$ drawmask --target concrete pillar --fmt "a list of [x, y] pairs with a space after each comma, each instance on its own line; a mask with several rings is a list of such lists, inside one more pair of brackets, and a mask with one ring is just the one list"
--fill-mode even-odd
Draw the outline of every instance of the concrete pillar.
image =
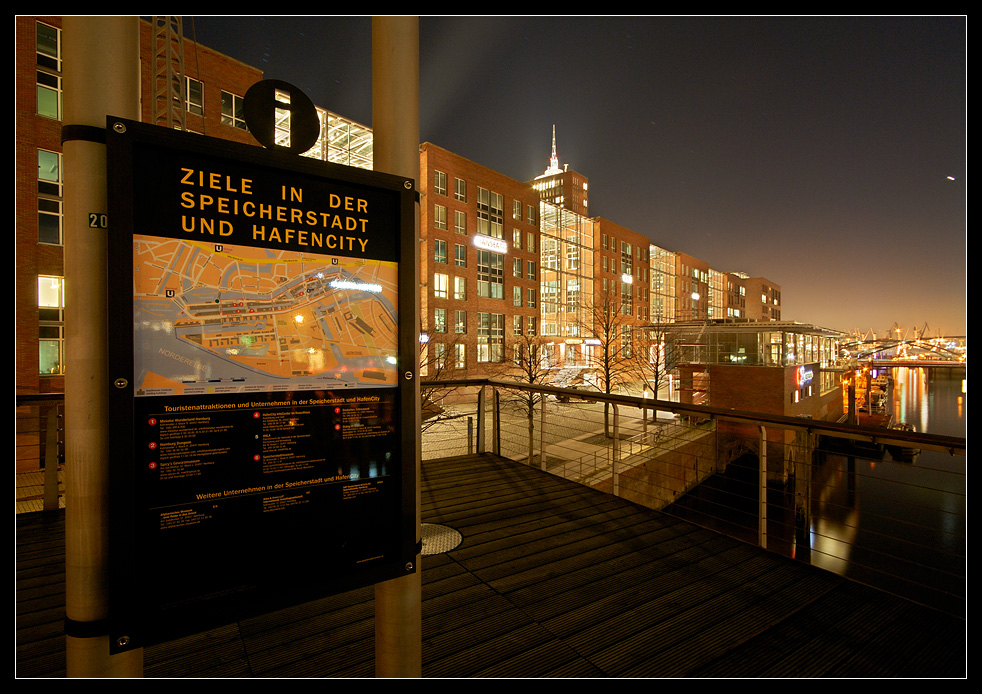
[[[419, 181], [419, 122], [418, 17], [373, 17], [372, 27], [374, 170], [399, 175]], [[415, 571], [410, 575], [375, 584], [375, 656], [377, 677], [421, 677], [421, 555], [415, 557]], [[400, 289], [413, 292], [417, 310], [410, 316], [402, 316], [400, 320], [416, 320], [415, 335], [419, 336], [418, 226], [419, 212], [417, 206], [415, 238], [404, 240], [402, 262], [411, 262], [417, 274], [415, 286]], [[418, 481], [420, 476], [421, 446], [418, 436], [413, 450], [404, 450], [402, 455], [415, 457], [416, 493], [416, 539], [420, 546], [420, 502]], [[415, 432], [421, 431], [418, 377], [412, 384], [416, 391], [414, 412], [403, 414], [416, 417]]]
[[109, 573], [108, 530], [108, 349], [108, 230], [89, 224], [90, 215], [107, 215], [107, 201], [105, 128], [107, 115], [140, 120], [140, 62], [139, 21], [137, 17], [65, 16], [63, 26], [65, 104], [63, 134], [65, 193], [66, 368], [65, 385], [66, 439], [66, 656], [68, 677], [142, 676], [142, 648], [110, 657], [108, 642]]

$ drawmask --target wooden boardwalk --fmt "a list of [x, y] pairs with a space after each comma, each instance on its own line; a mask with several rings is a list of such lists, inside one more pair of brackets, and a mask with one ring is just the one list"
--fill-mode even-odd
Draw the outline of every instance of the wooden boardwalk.
[[[457, 548], [423, 557], [423, 676], [439, 677], [965, 677], [966, 627], [965, 621], [610, 496], [494, 456], [481, 455], [424, 462], [421, 484], [423, 522], [457, 531], [463, 537]], [[370, 677], [374, 675], [373, 589], [367, 587], [145, 649], [145, 677]], [[17, 518], [17, 676], [22, 677], [64, 677], [64, 515], [24, 514]]]

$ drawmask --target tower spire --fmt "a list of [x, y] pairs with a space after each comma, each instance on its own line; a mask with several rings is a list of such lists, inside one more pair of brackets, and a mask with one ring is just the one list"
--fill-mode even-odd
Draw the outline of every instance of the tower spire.
[[553, 124], [552, 141], [552, 153], [549, 162], [549, 166], [542, 176], [548, 176], [563, 172], [559, 167], [558, 155], [557, 154], [556, 145], [555, 124]]
[[550, 159], [550, 169], [558, 169], [558, 159], [556, 147], [556, 141], [555, 124], [553, 124], [552, 133], [552, 151]]

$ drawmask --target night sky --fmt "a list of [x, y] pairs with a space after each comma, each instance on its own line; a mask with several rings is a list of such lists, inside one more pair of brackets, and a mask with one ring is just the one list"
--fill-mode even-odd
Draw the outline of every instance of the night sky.
[[[847, 331], [886, 333], [895, 323], [908, 332], [927, 324], [931, 334], [966, 335], [966, 17], [423, 17], [420, 21], [421, 138], [519, 180], [530, 180], [547, 169], [554, 123], [560, 161], [590, 178], [590, 212], [647, 235], [657, 245], [704, 259], [713, 269], [766, 277], [782, 287], [782, 318]], [[302, 89], [318, 105], [371, 127], [371, 19], [367, 17], [184, 17], [186, 35]]]

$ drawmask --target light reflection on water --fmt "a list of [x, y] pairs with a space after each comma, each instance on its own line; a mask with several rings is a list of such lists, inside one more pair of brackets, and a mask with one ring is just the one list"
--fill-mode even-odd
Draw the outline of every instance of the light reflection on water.
[[[965, 611], [966, 541], [966, 456], [951, 456], [942, 452], [922, 451], [912, 462], [894, 461], [888, 451], [878, 458], [823, 453], [816, 471], [811, 520], [806, 547], [797, 547], [796, 555], [812, 564], [959, 614]], [[966, 437], [967, 393], [963, 391], [964, 369], [894, 368], [891, 404], [894, 421], [914, 424], [919, 432]]]

